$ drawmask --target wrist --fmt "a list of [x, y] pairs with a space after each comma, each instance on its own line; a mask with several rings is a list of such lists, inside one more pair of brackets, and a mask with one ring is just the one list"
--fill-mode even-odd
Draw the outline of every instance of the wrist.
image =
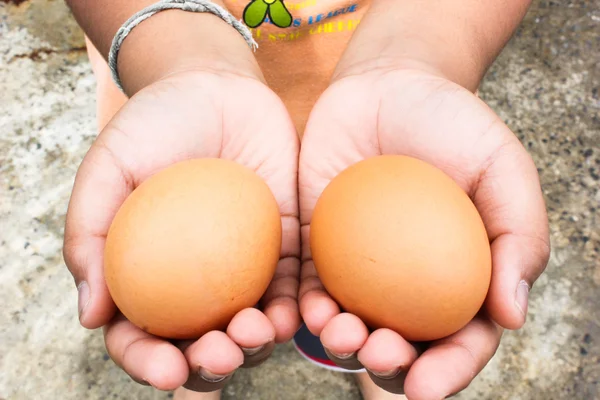
[[174, 10], [168, 10], [156, 14], [134, 28], [124, 41], [119, 53], [117, 66], [123, 87], [127, 95], [132, 95], [144, 87], [173, 74], [193, 70], [200, 70], [226, 74], [232, 74], [264, 80], [250, 48], [240, 33], [218, 17], [209, 13], [197, 13]]
[[358, 57], [351, 60], [345, 60], [338, 65], [332, 77], [333, 82], [347, 77], [366, 74], [383, 74], [395, 71], [410, 71], [428, 74], [434, 76], [457, 83], [473, 91], [476, 90], [480, 80], [479, 78], [473, 79], [473, 75], [470, 76], [470, 83], [466, 83], [459, 78], [440, 60], [433, 56], [427, 56], [421, 52], [418, 53], [398, 52], [399, 53], [383, 55], [375, 58], [366, 58]]
[[487, 2], [476, 0], [467, 0], [460, 2], [373, 0], [371, 7], [363, 19], [336, 70], [336, 77], [351, 74], [356, 70], [374, 69], [385, 70], [400, 68], [421, 69], [444, 77], [472, 91], [476, 90], [481, 80], [526, 13], [530, 0], [491, 0]]
[[[373, 8], [361, 23], [354, 39], [365, 42], [350, 43], [334, 74], [335, 78], [370, 71], [385, 71], [410, 69], [422, 71], [443, 77], [475, 92], [487, 68], [484, 55], [472, 40], [466, 39], [472, 34], [465, 32], [467, 27], [461, 26], [461, 32], [455, 27], [448, 26], [443, 29], [433, 27], [431, 22], [416, 22], [411, 16], [387, 18], [381, 14], [389, 11], [386, 1], [374, 1]], [[449, 34], [451, 30], [454, 37], [460, 35], [466, 38], [449, 43], [442, 33]], [[377, 22], [370, 23], [371, 18]], [[413, 10], [412, 13], [422, 13]]]

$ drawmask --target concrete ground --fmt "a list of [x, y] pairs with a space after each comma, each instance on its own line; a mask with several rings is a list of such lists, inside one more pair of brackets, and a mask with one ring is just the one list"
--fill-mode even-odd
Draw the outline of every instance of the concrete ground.
[[[61, 0], [0, 0], [0, 399], [167, 399], [172, 395], [135, 384], [109, 360], [99, 331], [86, 331], [77, 324], [76, 293], [61, 256], [63, 221], [75, 171], [94, 137], [95, 125], [94, 82], [85, 53], [82, 35]], [[549, 267], [533, 289], [528, 324], [520, 331], [507, 333], [495, 358], [459, 399], [509, 399], [513, 400], [600, 399], [600, 91], [600, 0], [569, 0], [561, 1], [536, 1], [519, 31], [487, 76], [480, 94], [498, 112], [529, 149], [539, 167], [551, 222], [553, 251]], [[347, 377], [317, 369], [304, 362], [289, 345], [280, 347], [265, 365], [251, 371], [240, 371], [225, 392], [225, 399], [360, 399], [355, 386]]]

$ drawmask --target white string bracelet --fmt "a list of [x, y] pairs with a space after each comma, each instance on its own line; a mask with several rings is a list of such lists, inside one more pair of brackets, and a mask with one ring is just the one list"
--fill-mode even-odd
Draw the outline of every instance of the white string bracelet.
[[162, 11], [173, 9], [192, 12], [204, 12], [211, 13], [219, 17], [239, 32], [253, 51], [259, 46], [254, 40], [250, 31], [242, 22], [236, 20], [234, 16], [223, 8], [207, 0], [160, 0], [160, 1], [139, 11], [127, 20], [117, 32], [113, 40], [108, 56], [108, 63], [114, 81], [120, 90], [123, 91], [122, 84], [119, 75], [117, 65], [119, 51], [125, 39], [135, 27], [145, 20]]

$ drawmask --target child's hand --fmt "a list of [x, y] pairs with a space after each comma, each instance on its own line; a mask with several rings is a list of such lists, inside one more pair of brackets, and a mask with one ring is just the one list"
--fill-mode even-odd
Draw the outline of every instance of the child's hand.
[[[469, 91], [437, 75], [416, 70], [390, 68], [382, 70], [376, 68], [347, 74], [333, 83], [316, 105], [308, 122], [302, 144], [299, 177], [302, 236], [304, 246], [300, 298], [301, 315], [312, 333], [318, 335], [336, 363], [350, 369], [366, 368], [375, 382], [388, 391], [406, 393], [409, 399], [440, 399], [464, 389], [496, 352], [504, 328], [519, 329], [526, 320], [528, 290], [545, 268], [549, 255], [549, 242], [546, 212], [535, 165], [516, 137], [484, 103]], [[318, 278], [311, 260], [309, 242], [311, 215], [318, 198], [328, 183], [345, 168], [363, 159], [380, 154], [398, 154], [416, 157], [437, 166], [450, 176], [470, 195], [483, 218], [492, 244], [493, 274], [490, 290], [483, 312], [466, 327], [452, 336], [432, 343], [422, 354], [399, 335], [389, 330], [381, 329], [371, 333], [360, 319], [350, 314], [340, 314], [340, 308], [328, 295]], [[347, 355], [338, 359], [334, 354]]]
[[[279, 98], [257, 79], [231, 73], [193, 72], [176, 73], [144, 88], [128, 101], [97, 138], [78, 171], [67, 217], [64, 250], [65, 259], [79, 289], [80, 322], [89, 329], [103, 327], [107, 349], [112, 359], [136, 381], [146, 383], [163, 390], [171, 390], [183, 385], [193, 390], [210, 391], [220, 388], [239, 366], [253, 366], [265, 360], [273, 350], [274, 343], [287, 341], [295, 334], [300, 322], [297, 304], [299, 261], [299, 222], [297, 212], [297, 175], [298, 139], [290, 118]], [[153, 336], [134, 326], [118, 313], [105, 284], [103, 273], [103, 254], [105, 238], [113, 217], [130, 192], [152, 174], [181, 160], [201, 157], [219, 157], [233, 160], [252, 169], [267, 182], [279, 203], [283, 228], [283, 239], [281, 257], [275, 277], [261, 302], [260, 311], [250, 308], [238, 313], [228, 327], [226, 333], [213, 331], [194, 341], [174, 343]], [[198, 304], [198, 313], [202, 312], [210, 304]]]

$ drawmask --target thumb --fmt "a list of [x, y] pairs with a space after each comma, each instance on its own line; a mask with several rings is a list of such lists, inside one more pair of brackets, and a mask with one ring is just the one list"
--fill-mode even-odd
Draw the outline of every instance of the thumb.
[[80, 324], [90, 330], [105, 325], [113, 316], [117, 308], [112, 300], [105, 282], [103, 267], [103, 255], [106, 236], [113, 218], [120, 206], [131, 191], [131, 181], [118, 166], [114, 156], [108, 148], [104, 146], [99, 138], [85, 157], [77, 173], [66, 217], [63, 251], [64, 260], [75, 281], [78, 291], [78, 304]]
[[525, 323], [528, 305], [529, 289], [544, 270], [548, 261], [550, 251], [548, 222], [545, 205], [536, 168], [531, 158], [515, 136], [511, 134], [508, 128], [502, 127], [510, 140], [493, 155], [488, 166], [483, 172], [474, 196], [474, 200], [486, 225], [491, 242], [493, 271], [491, 284], [486, 303], [489, 314], [498, 324], [508, 329], [518, 329]]

